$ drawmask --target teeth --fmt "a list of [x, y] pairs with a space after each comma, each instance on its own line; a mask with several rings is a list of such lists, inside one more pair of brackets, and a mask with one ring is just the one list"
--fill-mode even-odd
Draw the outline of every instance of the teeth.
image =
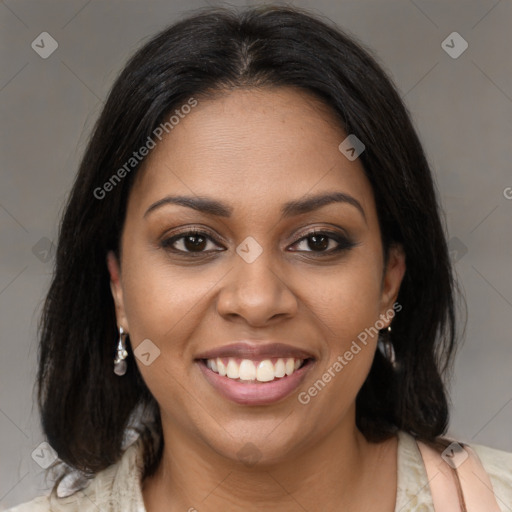
[[234, 379], [238, 379], [239, 377], [239, 366], [234, 360], [230, 358], [228, 362], [227, 368], [227, 372], [226, 376], [229, 378]]
[[257, 380], [261, 382], [268, 382], [274, 380], [275, 376], [274, 366], [270, 360], [263, 360], [258, 364], [256, 376]]
[[254, 380], [256, 377], [256, 368], [254, 364], [251, 360], [245, 360], [242, 360], [239, 366], [239, 378], [242, 380]]
[[294, 370], [294, 360], [289, 358], [289, 359], [286, 360], [285, 367], [286, 375], [288, 375], [288, 376], [292, 374]]
[[[217, 367], [217, 372], [222, 376], [226, 376], [227, 373], [226, 368], [223, 362], [219, 357], [216, 361]], [[212, 366], [209, 368], [215, 371]]]
[[207, 367], [218, 374], [235, 380], [248, 381], [270, 382], [277, 378], [281, 378], [293, 374], [303, 363], [304, 359], [284, 358], [279, 358], [274, 365], [270, 359], [259, 361], [255, 361], [244, 359], [238, 364], [234, 358], [228, 358], [227, 366], [220, 357], [215, 359], [208, 359], [206, 362]]
[[284, 377], [286, 373], [284, 360], [279, 358], [275, 365], [275, 368], [274, 372], [276, 377], [280, 378]]

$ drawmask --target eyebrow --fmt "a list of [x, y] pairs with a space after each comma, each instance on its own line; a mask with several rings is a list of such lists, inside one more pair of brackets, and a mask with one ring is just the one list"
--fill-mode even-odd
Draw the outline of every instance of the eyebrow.
[[[284, 204], [281, 209], [281, 219], [287, 218], [298, 215], [310, 212], [332, 203], [342, 203], [354, 206], [361, 214], [366, 223], [367, 222], [366, 215], [359, 201], [352, 196], [342, 192], [328, 192], [314, 195], [310, 195], [300, 199], [291, 201]], [[152, 204], [146, 211], [142, 217], [145, 217], [151, 212], [167, 204], [174, 204], [194, 209], [206, 214], [221, 217], [231, 217], [233, 211], [232, 207], [219, 201], [203, 196], [167, 196]]]

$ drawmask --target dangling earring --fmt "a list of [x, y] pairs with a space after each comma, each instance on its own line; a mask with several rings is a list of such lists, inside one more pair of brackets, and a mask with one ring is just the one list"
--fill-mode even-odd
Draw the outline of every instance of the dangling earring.
[[387, 331], [387, 337], [384, 339], [379, 337], [378, 347], [385, 358], [390, 362], [392, 366], [396, 369], [397, 365], [395, 352], [394, 347], [392, 342], [389, 338], [391, 332], [391, 328], [392, 327], [388, 326]]
[[119, 339], [117, 349], [117, 355], [114, 361], [114, 373], [119, 376], [125, 375], [127, 368], [127, 364], [125, 360], [128, 355], [125, 344], [125, 338], [127, 334], [124, 331], [122, 327], [119, 327]]

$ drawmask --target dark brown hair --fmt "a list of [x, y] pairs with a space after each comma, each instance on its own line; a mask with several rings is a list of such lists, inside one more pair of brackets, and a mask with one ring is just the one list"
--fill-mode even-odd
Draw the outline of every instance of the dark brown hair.
[[392, 83], [370, 53], [332, 23], [293, 7], [266, 6], [238, 11], [222, 8], [201, 9], [156, 35], [130, 59], [113, 86], [85, 152], [60, 225], [55, 272], [44, 307], [41, 326], [38, 378], [38, 399], [44, 433], [64, 463], [92, 475], [118, 461], [122, 453], [123, 433], [134, 407], [143, 404], [153, 411], [154, 421], [147, 423], [142, 434], [145, 444], [145, 476], [153, 474], [162, 456], [163, 440], [158, 406], [136, 367], [130, 345], [127, 374], [121, 378], [112, 373], [117, 337], [116, 318], [105, 258], [111, 248], [119, 257], [119, 242], [125, 216], [128, 195], [139, 164], [102, 199], [95, 194], [175, 109], [194, 96], [237, 88], [294, 87], [317, 96], [333, 111], [346, 133], [355, 134], [367, 147], [359, 157], [373, 188], [385, 255], [392, 243], [404, 246], [407, 268], [397, 300], [403, 308], [393, 321], [392, 339], [400, 369], [395, 371], [377, 349], [369, 375], [357, 396], [357, 425], [369, 440], [385, 440], [400, 428], [429, 443], [445, 432], [448, 424], [448, 402], [443, 375], [449, 372], [456, 345], [454, 301], [455, 286], [432, 175], [423, 150], [403, 102]]

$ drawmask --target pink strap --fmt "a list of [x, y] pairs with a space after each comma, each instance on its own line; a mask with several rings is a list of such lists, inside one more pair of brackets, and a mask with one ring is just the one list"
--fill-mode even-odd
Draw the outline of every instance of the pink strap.
[[502, 512], [496, 501], [491, 481], [478, 456], [467, 444], [462, 448], [458, 444], [454, 450], [448, 448], [443, 452], [456, 468], [452, 468], [435, 449], [417, 440], [418, 446], [424, 462], [433, 501], [435, 512], [454, 512], [458, 510], [465, 512]]
[[437, 451], [422, 442], [417, 441], [424, 463], [430, 488], [435, 512], [455, 512], [463, 509], [459, 497], [454, 473], [452, 469], [441, 457]]

